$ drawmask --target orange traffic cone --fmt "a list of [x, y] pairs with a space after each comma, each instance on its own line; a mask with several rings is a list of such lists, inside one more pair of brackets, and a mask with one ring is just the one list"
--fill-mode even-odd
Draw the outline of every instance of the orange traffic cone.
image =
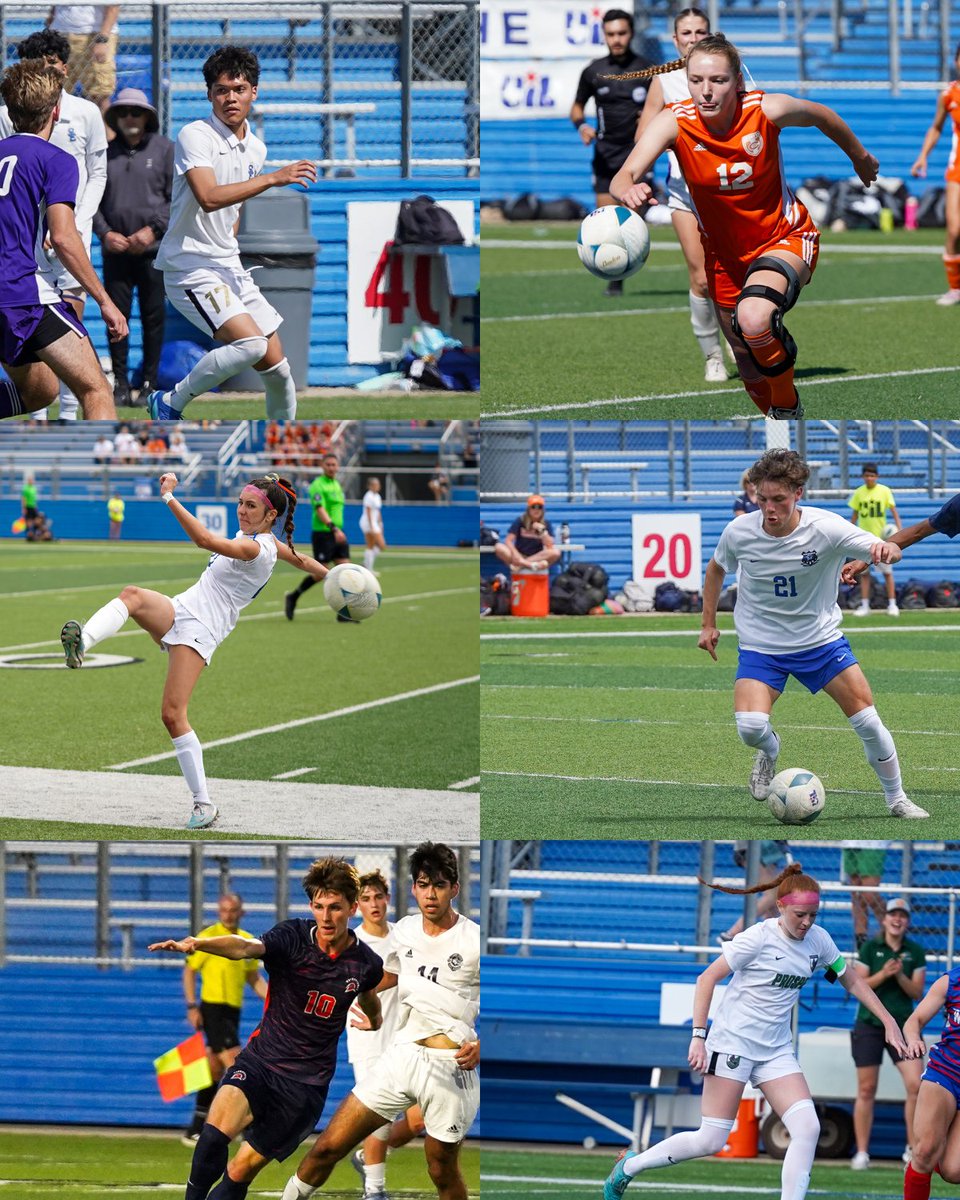
[[757, 1157], [759, 1138], [758, 1099], [753, 1098], [745, 1098], [740, 1101], [737, 1117], [726, 1144], [715, 1156], [719, 1157], [741, 1159]]

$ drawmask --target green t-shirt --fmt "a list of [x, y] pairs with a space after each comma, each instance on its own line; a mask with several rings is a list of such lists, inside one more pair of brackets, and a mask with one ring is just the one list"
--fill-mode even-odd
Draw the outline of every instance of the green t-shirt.
[[[895, 978], [890, 978], [882, 983], [874, 992], [901, 1027], [913, 1011], [915, 1002], [903, 992]], [[899, 955], [881, 938], [874, 938], [865, 942], [860, 950], [858, 960], [866, 966], [868, 976], [872, 976], [890, 959]], [[926, 965], [925, 951], [922, 946], [908, 938], [904, 938], [899, 954], [905, 974], [908, 978]], [[882, 1023], [860, 1003], [856, 1017], [857, 1021], [880, 1027]]]
[[333, 525], [339, 528], [343, 528], [344, 493], [338, 480], [323, 474], [312, 481], [309, 488], [312, 513], [312, 529], [316, 531], [329, 531], [330, 527], [318, 518], [316, 506], [318, 501], [326, 511]]
[[886, 513], [888, 509], [895, 506], [895, 500], [892, 491], [884, 485], [878, 483], [872, 489], [862, 485], [855, 490], [847, 504], [859, 514], [858, 527], [881, 537], [886, 523]]
[[37, 490], [35, 484], [24, 484], [21, 495], [22, 499], [22, 503], [25, 508], [36, 508], [37, 500]]

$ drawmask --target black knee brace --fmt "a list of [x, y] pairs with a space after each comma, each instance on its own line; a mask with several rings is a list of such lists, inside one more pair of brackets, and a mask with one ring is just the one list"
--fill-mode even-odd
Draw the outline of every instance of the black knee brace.
[[[746, 273], [743, 287], [736, 303], [748, 297], [761, 297], [773, 303], [775, 307], [771, 315], [771, 331], [783, 349], [785, 358], [773, 367], [761, 363], [754, 357], [751, 346], [742, 335], [735, 306], [731, 321], [733, 330], [743, 341], [757, 370], [764, 376], [777, 376], [791, 368], [797, 360], [797, 345], [783, 324], [783, 314], [793, 307], [800, 293], [801, 285], [798, 274], [791, 265], [775, 256], [760, 256], [751, 264]], [[787, 282], [787, 288], [785, 294], [763, 284], [749, 284], [750, 275], [758, 271], [773, 271], [784, 277]]]
[[224, 1173], [228, 1159], [230, 1138], [210, 1123], [203, 1125], [194, 1153], [185, 1194], [185, 1200], [206, 1200], [212, 1186]]

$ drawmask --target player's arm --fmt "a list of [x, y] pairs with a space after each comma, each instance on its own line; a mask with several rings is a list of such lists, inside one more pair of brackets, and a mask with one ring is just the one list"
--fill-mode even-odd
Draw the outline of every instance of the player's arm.
[[382, 1011], [377, 988], [373, 988], [359, 994], [356, 1003], [370, 1024], [363, 1026], [372, 1030], [378, 1030], [382, 1024]]
[[99, 307], [111, 341], [117, 341], [127, 336], [129, 331], [127, 321], [111, 300], [93, 268], [76, 225], [73, 208], [69, 203], [53, 203], [46, 209], [46, 219], [50, 240], [57, 257]]
[[785, 94], [764, 94], [761, 104], [764, 115], [780, 128], [789, 127], [815, 127], [838, 146], [849, 158], [857, 175], [867, 187], [877, 178], [879, 164], [877, 158], [867, 151], [849, 126], [835, 111], [824, 105]]
[[945, 1004], [950, 975], [944, 974], [936, 980], [929, 991], [906, 1021], [903, 1028], [904, 1036], [911, 1052], [911, 1057], [918, 1058], [923, 1056], [925, 1049], [922, 1037], [922, 1030], [937, 1014]]
[[904, 1036], [892, 1015], [888, 1011], [864, 977], [856, 971], [845, 970], [842, 974], [837, 972], [841, 983], [845, 990], [857, 999], [880, 1021], [884, 1028], [886, 1042], [899, 1053], [905, 1057], [914, 1057], [908, 1051]]
[[167, 951], [190, 954], [196, 951], [212, 954], [232, 960], [257, 959], [264, 957], [267, 948], [260, 939], [245, 938], [238, 935], [221, 935], [216, 937], [200, 938], [189, 936], [180, 940], [170, 939], [148, 945], [147, 949], [152, 952]]
[[635, 145], [626, 161], [611, 181], [610, 192], [617, 202], [638, 211], [645, 203], [655, 202], [650, 184], [639, 182], [665, 150], [674, 145], [678, 132], [677, 121], [671, 109], [665, 109], [654, 117]]
[[722, 954], [710, 964], [698, 977], [695, 988], [692, 1023], [693, 1030], [688, 1051], [688, 1061], [694, 1070], [703, 1073], [708, 1062], [705, 1047], [705, 1037], [711, 1002], [717, 983], [731, 974], [733, 969]]
[[173, 491], [178, 482], [176, 475], [168, 472], [160, 477], [160, 490], [161, 498], [169, 494], [172, 498], [168, 507], [193, 542], [202, 549], [231, 558], [250, 561], [260, 554], [260, 545], [254, 538], [234, 539], [224, 538], [211, 532], [173, 496]]
[[597, 130], [585, 121], [585, 102], [593, 96], [593, 85], [589, 79], [589, 66], [581, 73], [576, 96], [570, 111], [570, 117], [584, 145], [589, 145], [597, 137]]
[[703, 592], [703, 604], [701, 622], [701, 631], [698, 643], [698, 648], [705, 650], [717, 661], [716, 648], [721, 633], [716, 626], [718, 602], [726, 572], [712, 557], [706, 569]]
[[[905, 528], [901, 528], [889, 538], [888, 542], [902, 549], [906, 548], [938, 532], [927, 518], [915, 525]], [[868, 564], [862, 560], [855, 560], [845, 564], [841, 572], [841, 581], [847, 584], [853, 583], [868, 568]]]
[[927, 171], [927, 158], [939, 140], [947, 114], [945, 97], [942, 93], [938, 98], [934, 119], [931, 125], [926, 132], [920, 153], [911, 168], [911, 176], [925, 178]]
[[302, 570], [311, 575], [318, 582], [322, 581], [328, 573], [328, 569], [310, 556], [306, 555], [299, 555], [292, 551], [288, 545], [275, 537], [278, 558], [292, 566]]
[[853, 509], [850, 518], [851, 523], [858, 526], [859, 516], [859, 512], [857, 509]]
[[900, 517], [895, 504], [890, 504], [889, 513], [891, 514], [898, 531], [902, 529], [902, 521]]
[[186, 180], [196, 200], [204, 212], [212, 212], [238, 204], [273, 188], [294, 184], [305, 185], [316, 180], [318, 174], [312, 161], [302, 160], [283, 167], [272, 173], [258, 175], [251, 179], [237, 183], [217, 184], [213, 168], [209, 166], [195, 166], [186, 171]]
[[260, 999], [266, 1000], [268, 992], [268, 985], [258, 969], [254, 967], [247, 973], [246, 982]]
[[195, 1030], [202, 1028], [202, 1017], [197, 999], [196, 980], [199, 973], [185, 964], [182, 977], [182, 983], [188, 1021]]
[[644, 106], [638, 119], [635, 141], [638, 141], [655, 116], [662, 112], [665, 105], [662, 83], [658, 75], [651, 79]]

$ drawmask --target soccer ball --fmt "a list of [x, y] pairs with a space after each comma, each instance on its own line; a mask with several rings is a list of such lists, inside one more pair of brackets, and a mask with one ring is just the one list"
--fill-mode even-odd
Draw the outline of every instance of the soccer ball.
[[810, 771], [795, 768], [781, 771], [773, 778], [767, 798], [767, 806], [780, 823], [791, 825], [809, 825], [821, 815], [825, 800], [825, 792], [821, 780]]
[[884, 527], [882, 535], [883, 540], [889, 540], [897, 531], [897, 526], [892, 522], [888, 522]]
[[579, 228], [577, 248], [581, 262], [593, 275], [608, 281], [622, 280], [638, 271], [645, 264], [649, 251], [649, 234], [645, 223], [639, 215], [622, 206], [609, 205], [597, 209], [584, 218]]
[[379, 609], [382, 599], [380, 583], [374, 574], [364, 567], [351, 563], [341, 563], [332, 568], [323, 581], [323, 587], [325, 599], [334, 612], [356, 622], [369, 618]]

